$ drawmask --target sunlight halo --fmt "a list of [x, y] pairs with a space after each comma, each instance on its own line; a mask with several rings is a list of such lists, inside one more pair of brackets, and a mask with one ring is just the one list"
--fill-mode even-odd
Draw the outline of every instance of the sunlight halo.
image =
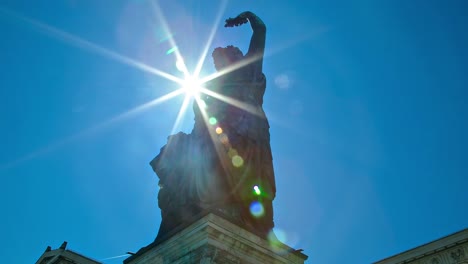
[[184, 81], [182, 85], [182, 87], [185, 92], [187, 97], [199, 98], [199, 97], [201, 90], [201, 83], [199, 79], [194, 76], [187, 76]]

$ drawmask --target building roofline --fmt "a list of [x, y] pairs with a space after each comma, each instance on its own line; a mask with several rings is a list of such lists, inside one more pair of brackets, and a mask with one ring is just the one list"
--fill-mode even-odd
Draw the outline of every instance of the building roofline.
[[460, 244], [468, 241], [468, 228], [466, 228], [461, 230], [432, 241], [416, 247], [386, 258], [373, 263], [376, 264], [384, 264], [391, 260], [394, 260], [390, 263], [394, 263], [398, 258], [402, 258], [403, 262], [401, 263], [405, 263], [408, 261], [424, 257], [425, 256], [433, 254], [448, 248], [450, 248]]
[[61, 247], [57, 249], [52, 250], [48, 246], [45, 252], [44, 252], [36, 262], [36, 264], [37, 264], [41, 263], [44, 259], [49, 258], [51, 260], [55, 258], [59, 259], [61, 257], [69, 259], [75, 261], [77, 261], [77, 257], [80, 261], [85, 261], [86, 264], [88, 263], [93, 264], [102, 264], [102, 262], [100, 262], [75, 251], [64, 248], [66, 247], [66, 242], [63, 243]]

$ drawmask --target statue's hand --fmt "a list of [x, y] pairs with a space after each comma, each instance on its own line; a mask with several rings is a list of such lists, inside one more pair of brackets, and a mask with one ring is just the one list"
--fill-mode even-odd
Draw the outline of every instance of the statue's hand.
[[235, 18], [230, 18], [226, 19], [226, 22], [225, 27], [230, 27], [239, 26], [248, 22], [248, 20], [247, 18], [243, 18], [237, 17]]
[[224, 22], [226, 22], [225, 27], [230, 27], [239, 26], [248, 22], [248, 16], [247, 12], [245, 12], [241, 14], [234, 18], [229, 18]]

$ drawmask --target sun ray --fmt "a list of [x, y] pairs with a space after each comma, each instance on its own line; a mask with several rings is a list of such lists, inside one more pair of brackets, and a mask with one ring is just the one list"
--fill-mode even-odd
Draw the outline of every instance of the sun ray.
[[114, 259], [121, 258], [129, 256], [131, 256], [131, 255], [127, 253], [127, 254], [120, 255], [111, 257], [104, 258], [99, 261], [111, 260]]
[[200, 83], [205, 83], [210, 81], [216, 78], [234, 71], [248, 65], [249, 64], [255, 61], [260, 57], [258, 56], [251, 56], [253, 57], [245, 58], [243, 59], [238, 62], [223, 69], [207, 76], [201, 79], [200, 78]]
[[42, 148], [32, 152], [17, 159], [4, 164], [0, 164], [0, 169], [7, 169], [15, 166], [24, 162], [35, 158], [53, 151], [61, 147], [78, 139], [94, 134], [115, 123], [121, 121], [137, 114], [154, 106], [162, 103], [179, 95], [185, 93], [181, 88], [163, 96], [150, 101], [111, 118], [94, 126], [90, 127], [65, 138], [55, 141]]
[[201, 87], [200, 92], [215, 98], [231, 105], [250, 113], [260, 117], [264, 117], [264, 115], [256, 108], [249, 104], [240, 101], [235, 99], [215, 92], [205, 88]]
[[[213, 145], [217, 154], [219, 159], [221, 160], [222, 156], [222, 151], [219, 144], [216, 144], [217, 140], [218, 140], [217, 135], [214, 129], [211, 129], [211, 125], [208, 120], [209, 120], [209, 118], [204, 108], [203, 106], [202, 108], [203, 103], [201, 103], [201, 99], [197, 98], [195, 98], [195, 102], [197, 103], [200, 110], [201, 115], [202, 113], [202, 118], [204, 122], [206, 129], [211, 139], [214, 144]], [[228, 169], [225, 167], [225, 163], [221, 162], [224, 171], [227, 173]]]
[[[203, 107], [201, 107], [203, 104], [199, 98], [195, 98], [196, 102], [200, 108], [200, 111], [202, 115], [202, 118], [211, 140], [212, 140], [215, 151], [219, 159], [220, 160], [224, 160], [224, 156], [225, 154], [222, 153], [226, 151], [222, 149], [222, 145], [217, 143], [220, 139], [219, 140], [218, 135], [215, 128], [214, 130], [212, 124], [210, 124], [208, 115]], [[226, 174], [228, 174], [229, 170], [226, 166], [226, 162], [220, 162], [221, 165]], [[242, 181], [238, 181], [240, 182], [231, 190], [232, 193], [235, 192], [239, 185]]]
[[[166, 34], [171, 35], [172, 35], [171, 31], [163, 13], [159, 5], [158, 0], [154, 0], [150, 2], [156, 13], [156, 16], [161, 24]], [[182, 57], [178, 48], [176, 48], [177, 46], [174, 40], [174, 38], [170, 37], [169, 36], [168, 40], [171, 46], [174, 51], [175, 56], [176, 54], [176, 60], [182, 62], [182, 71], [185, 77], [189, 76], [189, 73], [184, 61], [183, 57]]]
[[190, 101], [190, 97], [187, 95], [186, 95], [183, 102], [178, 114], [171, 131], [171, 135], [174, 134], [180, 123], [182, 118], [184, 117]]
[[102, 126], [106, 126], [111, 124], [117, 121], [128, 118], [149, 108], [162, 103], [166, 101], [184, 93], [183, 89], [178, 89], [176, 90], [171, 92], [155, 99], [129, 110], [104, 122]]
[[[329, 31], [330, 29], [327, 27], [322, 27], [298, 38], [290, 41], [281, 46], [280, 46], [267, 50], [263, 57], [266, 58], [286, 49], [296, 45], [301, 42], [305, 41], [312, 38]], [[229, 73], [245, 66], [253, 62], [259, 58], [258, 56], [253, 56], [247, 59], [243, 59], [242, 61], [232, 65], [220, 71], [215, 72], [201, 79], [200, 78], [200, 83], [205, 83], [210, 81], [216, 78]]]
[[12, 11], [0, 8], [0, 12], [2, 12], [33, 27], [51, 36], [73, 45], [74, 46], [91, 51], [106, 57], [135, 68], [167, 79], [179, 83], [183, 83], [182, 79], [138, 61], [115, 52], [98, 45], [69, 33], [44, 23], [24, 16]]
[[198, 77], [207, 55], [214, 38], [214, 37], [219, 26], [221, 20], [221, 16], [223, 15], [227, 5], [227, 0], [223, 0], [221, 4], [218, 12], [214, 21], [213, 27], [211, 29], [209, 37], [205, 45], [202, 53], [198, 61], [193, 75], [196, 77]]

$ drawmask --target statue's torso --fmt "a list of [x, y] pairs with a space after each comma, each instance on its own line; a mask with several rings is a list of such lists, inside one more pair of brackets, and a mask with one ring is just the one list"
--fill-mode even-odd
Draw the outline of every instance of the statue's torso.
[[215, 117], [219, 122], [219, 126], [224, 130], [229, 130], [228, 133], [234, 133], [258, 141], [269, 141], [269, 125], [265, 114], [262, 107], [263, 101], [263, 97], [266, 87], [266, 80], [263, 74], [255, 78], [247, 71], [239, 70], [216, 79], [209, 83], [207, 88], [229, 100], [228, 102], [212, 97], [205, 97], [207, 107], [206, 112], [211, 116]]

